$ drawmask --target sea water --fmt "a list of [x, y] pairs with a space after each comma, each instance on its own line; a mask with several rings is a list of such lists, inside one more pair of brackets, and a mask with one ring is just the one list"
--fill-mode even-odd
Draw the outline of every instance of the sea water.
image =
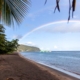
[[21, 55], [24, 56], [24, 57], [39, 63], [42, 64], [46, 65], [52, 68], [55, 68], [60, 70], [61, 68], [62, 71], [66, 71], [66, 73], [70, 74], [67, 72], [70, 72], [78, 75], [75, 76], [79, 77], [80, 75], [80, 51], [53, 51], [51, 52], [21, 52]]

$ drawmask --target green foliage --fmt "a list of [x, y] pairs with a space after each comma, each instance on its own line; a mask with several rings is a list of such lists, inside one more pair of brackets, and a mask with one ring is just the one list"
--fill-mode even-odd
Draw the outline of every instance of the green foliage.
[[[30, 1], [28, 0], [0, 0], [0, 21], [5, 23], [5, 24], [9, 26], [9, 25], [13, 24], [14, 25], [15, 21], [14, 23], [14, 19], [18, 24], [22, 22], [21, 20], [22, 20], [24, 16], [25, 18], [25, 15], [28, 9]], [[17, 49], [18, 45], [18, 40], [16, 39], [17, 40], [8, 41], [5, 36], [5, 29], [1, 24], [0, 27], [0, 53], [6, 53], [11, 52]]]
[[0, 27], [0, 52], [3, 53], [4, 53], [5, 47], [5, 42], [6, 40], [4, 32], [5, 29], [4, 28], [1, 24]]
[[16, 51], [18, 46], [19, 46], [18, 43], [18, 39], [17, 39], [10, 41], [6, 41], [5, 48], [6, 46], [6, 53]]
[[0, 27], [0, 54], [12, 52], [18, 49], [16, 48], [19, 46], [18, 43], [18, 39], [12, 40], [13, 41], [8, 41], [5, 36], [6, 36], [5, 33], [5, 29], [1, 24]]
[[15, 19], [17, 23], [21, 23], [21, 21], [25, 15], [28, 9], [30, 1], [29, 3], [29, 0], [0, 0], [0, 18], [2, 21], [3, 22], [7, 25], [9, 26], [10, 25], [13, 23], [14, 25], [14, 21]]

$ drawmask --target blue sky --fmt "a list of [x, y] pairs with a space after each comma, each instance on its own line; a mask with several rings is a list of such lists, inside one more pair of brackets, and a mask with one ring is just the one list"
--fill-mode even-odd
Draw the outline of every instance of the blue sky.
[[[53, 11], [54, 12], [55, 5], [56, 7], [55, 0], [48, 0], [47, 4], [45, 6], [44, 4], [45, 0], [35, 0], [37, 1], [31, 0], [31, 4], [29, 8], [28, 14], [24, 17], [24, 19], [20, 25], [19, 26], [15, 23], [14, 29], [12, 25], [11, 27], [5, 26], [6, 30], [5, 32], [7, 36], [6, 36], [8, 40], [11, 40], [16, 38], [20, 39], [19, 43], [22, 44], [30, 45], [32, 46], [36, 46], [43, 50], [62, 50], [60, 51], [69, 50], [80, 50], [80, 20], [79, 22], [80, 18], [80, 11], [79, 6], [80, 8], [79, 4], [80, 6], [80, 0], [77, 0], [76, 12], [75, 10], [74, 14], [74, 18], [72, 19], [71, 17], [71, 21], [68, 23], [67, 24], [68, 12], [68, 4], [69, 6], [68, 0], [61, 0], [60, 3], [61, 12], [59, 13], [56, 9], [56, 13], [54, 15]], [[53, 24], [50, 24], [51, 23]]]

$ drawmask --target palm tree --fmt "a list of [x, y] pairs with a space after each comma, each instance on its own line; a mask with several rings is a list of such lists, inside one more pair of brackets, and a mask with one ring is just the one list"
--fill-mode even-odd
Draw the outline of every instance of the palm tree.
[[0, 21], [4, 22], [5, 24], [9, 26], [10, 25], [14, 23], [14, 19], [18, 24], [21, 23], [21, 21], [25, 15], [28, 11], [28, 9], [30, 2], [29, 0], [0, 0]]

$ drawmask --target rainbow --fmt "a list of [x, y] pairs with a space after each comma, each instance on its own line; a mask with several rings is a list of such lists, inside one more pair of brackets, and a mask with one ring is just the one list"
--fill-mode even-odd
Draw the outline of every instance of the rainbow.
[[[67, 23], [67, 20], [63, 20], [61, 21], [57, 21], [48, 23], [40, 26], [36, 28], [35, 28], [24, 35], [19, 41], [20, 41], [32, 33], [44, 27], [54, 24]], [[70, 20], [69, 23], [72, 22], [80, 22], [80, 20]]]

